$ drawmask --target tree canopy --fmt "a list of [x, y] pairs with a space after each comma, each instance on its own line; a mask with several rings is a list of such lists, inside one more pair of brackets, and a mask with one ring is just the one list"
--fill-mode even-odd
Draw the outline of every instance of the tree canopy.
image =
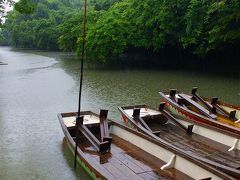
[[[87, 40], [86, 51], [89, 57], [100, 61], [104, 61], [110, 57], [118, 57], [125, 53], [128, 49], [144, 49], [153, 52], [159, 52], [164, 48], [169, 46], [186, 51], [200, 57], [204, 57], [211, 52], [218, 51], [223, 51], [227, 48], [240, 45], [240, 0], [174, 0], [170, 1], [164, 0], [89, 0], [88, 5], [87, 28]], [[80, 51], [81, 42], [83, 10], [83, 0], [22, 0], [15, 4], [15, 10], [7, 14], [7, 20], [1, 33], [10, 45], [18, 47], [36, 48], [52, 50], [60, 49], [66, 51]]]

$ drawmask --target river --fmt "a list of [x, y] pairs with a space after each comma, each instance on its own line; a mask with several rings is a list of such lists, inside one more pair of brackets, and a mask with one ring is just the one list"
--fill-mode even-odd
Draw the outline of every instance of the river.
[[[73, 170], [72, 161], [72, 157], [66, 149], [63, 143], [63, 134], [57, 119], [57, 113], [77, 110], [79, 78], [79, 62], [73, 54], [56, 52], [47, 52], [24, 50], [16, 50], [6, 47], [0, 47], [0, 62], [8, 63], [8, 65], [0, 65], [0, 179], [88, 179], [88, 177], [79, 170], [77, 172]], [[176, 88], [184, 91], [189, 92], [193, 86], [198, 86], [200, 95], [212, 97], [217, 95], [221, 100], [240, 105], [240, 84], [239, 77], [229, 77], [222, 75], [218, 75], [180, 71], [126, 70], [92, 70], [88, 69], [84, 73], [83, 98], [82, 106], [84, 110], [90, 110], [98, 112], [100, 108], [109, 109], [109, 117], [119, 120], [121, 119], [117, 110], [117, 106], [137, 104], [147, 104], [153, 107], [157, 107], [160, 102], [158, 92]]]

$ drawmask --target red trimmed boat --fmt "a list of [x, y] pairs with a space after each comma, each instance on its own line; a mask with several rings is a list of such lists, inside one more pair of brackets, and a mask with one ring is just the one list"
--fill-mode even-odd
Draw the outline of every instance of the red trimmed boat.
[[208, 99], [200, 97], [196, 92], [198, 88], [193, 88], [192, 95], [185, 94], [174, 90], [170, 90], [170, 93], [166, 93], [160, 92], [161, 100], [166, 103], [166, 108], [173, 113], [184, 118], [185, 122], [192, 123], [204, 126], [219, 132], [231, 138], [223, 139], [225, 138], [218, 138], [213, 140], [224, 141], [229, 141], [225, 144], [229, 146], [234, 146], [234, 148], [240, 149], [240, 145], [239, 141], [240, 137], [240, 124], [239, 120], [240, 112], [240, 107], [231, 105], [217, 101], [217, 98], [213, 98], [211, 102]]
[[177, 119], [164, 109], [165, 103], [162, 103], [159, 108], [159, 110], [155, 110], [145, 105], [141, 105], [121, 107], [118, 108], [121, 113], [123, 121], [129, 126], [134, 129], [139, 131], [147, 135], [153, 139], [159, 142], [168, 144], [171, 148], [189, 156], [193, 159], [200, 161], [215, 168], [232, 176], [236, 178], [240, 178], [240, 150], [228, 151], [229, 147], [227, 146], [195, 133], [195, 128], [199, 129], [199, 126], [196, 127], [191, 124], [186, 125], [186, 124], [181, 123], [181, 120]]
[[78, 164], [90, 175], [92, 179], [210, 179], [232, 179], [232, 177], [216, 169], [211, 166], [196, 159], [192, 159], [188, 153], [183, 153], [177, 149], [173, 148], [170, 143], [158, 141], [150, 137], [144, 133], [139, 132], [129, 128], [116, 122], [111, 121], [106, 119], [107, 111], [100, 111], [100, 116], [89, 111], [85, 112], [81, 112], [81, 116], [76, 125], [76, 118], [78, 113], [62, 113], [58, 115], [61, 126], [65, 135], [64, 139], [73, 153], [76, 141], [78, 142], [77, 151], [77, 156]]

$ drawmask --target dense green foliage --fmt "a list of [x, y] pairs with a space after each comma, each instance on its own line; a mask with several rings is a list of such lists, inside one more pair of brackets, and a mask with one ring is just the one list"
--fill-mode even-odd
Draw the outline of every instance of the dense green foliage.
[[53, 0], [49, 1], [45, 0], [41, 0], [41, 2], [36, 2], [23, 0], [15, 4], [17, 10], [9, 12], [8, 14], [6, 22], [3, 27], [3, 30], [7, 32], [7, 37], [5, 37], [8, 41], [10, 45], [17, 47], [32, 48], [37, 48], [41, 49], [54, 50], [59, 49], [58, 40], [60, 36], [60, 31], [58, 26], [64, 22], [64, 18], [67, 18], [67, 13], [72, 11], [72, 3], [61, 2]]
[[[121, 55], [129, 49], [144, 49], [153, 52], [159, 52], [166, 47], [173, 47], [176, 49], [183, 49], [200, 57], [205, 57], [208, 53], [216, 51], [223, 51], [227, 48], [240, 45], [240, 4], [239, 0], [174, 0], [170, 1], [164, 0], [92, 0], [88, 2], [87, 33], [87, 40], [86, 51], [89, 57], [103, 61], [108, 57], [117, 57]], [[8, 14], [8, 18], [4, 26], [4, 37], [7, 38], [10, 45], [18, 47], [36, 48], [52, 50], [53, 49], [61, 49], [65, 51], [75, 51], [80, 49], [81, 43], [83, 9], [83, 1], [73, 0], [22, 0], [14, 7], [17, 9]]]

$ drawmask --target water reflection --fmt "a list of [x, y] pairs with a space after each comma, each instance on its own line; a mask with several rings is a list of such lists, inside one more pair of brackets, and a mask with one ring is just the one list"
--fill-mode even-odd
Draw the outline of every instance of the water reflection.
[[[88, 69], [84, 71], [84, 84], [83, 89], [84, 99], [84, 107], [94, 110], [98, 110], [100, 108], [106, 108], [110, 110], [110, 114], [115, 118], [119, 117], [116, 107], [118, 106], [134, 104], [147, 104], [154, 107], [158, 107], [160, 100], [158, 93], [160, 91], [167, 91], [173, 87], [186, 92], [190, 92], [192, 87], [196, 86], [199, 87], [199, 93], [204, 96], [209, 97], [217, 96], [221, 100], [238, 105], [240, 101], [240, 84], [239, 77], [232, 78], [221, 75], [215, 75], [182, 71], [162, 71], [140, 70], [94, 70]], [[64, 69], [66, 73], [70, 74], [76, 82], [76, 89], [78, 85], [79, 75], [79, 62], [74, 59], [69, 59], [66, 61], [60, 58], [59, 61], [60, 61], [59, 65]]]
[[[8, 63], [8, 66], [0, 66], [0, 155], [0, 179], [72, 179], [79, 178], [80, 171], [76, 173], [72, 168], [72, 155], [66, 153], [62, 145], [63, 134], [56, 116], [60, 112], [77, 111], [79, 78], [79, 62], [74, 54], [51, 52], [23, 51], [14, 51], [8, 48], [0, 47], [0, 61]], [[83, 102], [83, 109], [98, 112], [101, 108], [110, 110], [110, 117], [120, 119], [117, 106], [137, 104], [147, 104], [156, 108], [160, 102], [160, 98], [157, 92], [167, 90], [171, 88], [176, 88], [188, 92], [190, 92], [192, 86], [198, 86], [200, 94], [206, 96], [217, 96], [221, 99], [230, 103], [239, 104], [240, 100], [239, 91], [240, 87], [239, 78], [233, 78], [222, 76], [207, 75], [200, 73], [173, 71], [123, 70], [89, 70], [84, 71]]]
[[75, 170], [74, 167], [74, 160], [73, 151], [71, 151], [71, 150], [67, 144], [66, 140], [64, 139], [63, 138], [62, 145], [62, 150], [64, 154], [65, 158], [66, 159], [68, 164], [70, 168], [76, 172], [76, 176], [82, 180], [89, 180], [89, 177], [86, 172], [82, 170], [80, 166], [78, 163]]
[[1, 60], [9, 65], [0, 67], [0, 84], [1, 88], [0, 93], [0, 144], [0, 179], [72, 179], [76, 178], [75, 172], [67, 164], [61, 148], [61, 143], [63, 135], [56, 116], [57, 112], [72, 110], [75, 104], [71, 94], [71, 89], [74, 85], [74, 80], [62, 70], [54, 65], [57, 61], [52, 58], [21, 52], [12, 51], [8, 48], [0, 48]]

